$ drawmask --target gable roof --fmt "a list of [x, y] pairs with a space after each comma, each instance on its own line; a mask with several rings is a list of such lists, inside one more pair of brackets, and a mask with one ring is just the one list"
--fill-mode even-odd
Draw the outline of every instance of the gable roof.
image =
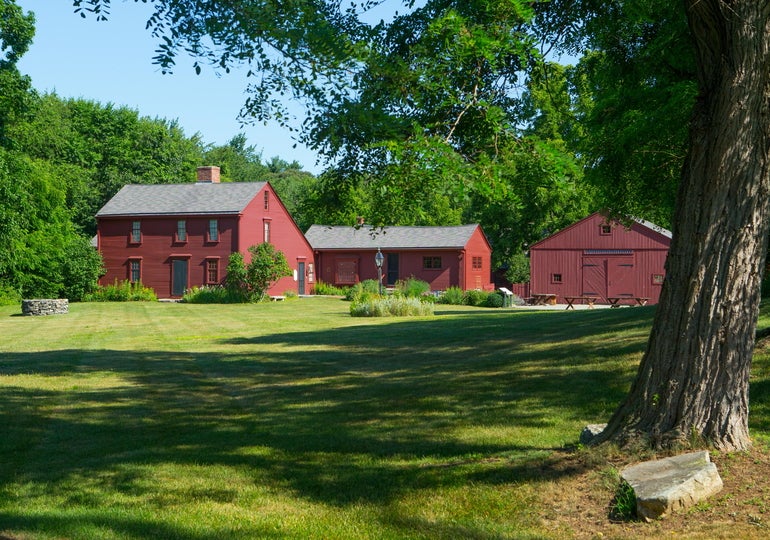
[[[550, 235], [531, 245], [529, 249], [542, 247], [541, 245], [553, 242], [556, 239], [565, 235], [572, 230], [582, 226], [586, 222], [598, 216], [602, 218], [608, 223], [620, 223], [615, 220], [609, 218], [605, 212], [598, 211], [593, 213]], [[631, 226], [625, 228], [630, 231], [635, 229], [639, 231], [638, 227], [641, 227], [659, 235], [663, 238], [670, 240], [672, 237], [672, 232], [651, 222], [630, 216]]]
[[310, 245], [315, 249], [423, 249], [427, 248], [436, 249], [461, 249], [466, 245], [479, 225], [473, 224], [458, 226], [396, 226], [380, 228], [365, 225], [361, 227], [343, 226], [312, 225], [305, 234]]
[[264, 188], [267, 182], [235, 183], [217, 183], [199, 182], [195, 183], [152, 185], [126, 185], [102, 207], [96, 215], [97, 217], [114, 216], [141, 216], [164, 215], [206, 214], [240, 214], [253, 198]]

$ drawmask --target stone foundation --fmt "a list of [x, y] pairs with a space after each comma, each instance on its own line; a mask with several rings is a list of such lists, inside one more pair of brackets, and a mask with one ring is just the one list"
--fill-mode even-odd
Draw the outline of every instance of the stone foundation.
[[22, 315], [33, 315], [37, 316], [42, 315], [47, 315], [64, 314], [68, 313], [68, 299], [30, 299], [26, 300], [22, 300]]

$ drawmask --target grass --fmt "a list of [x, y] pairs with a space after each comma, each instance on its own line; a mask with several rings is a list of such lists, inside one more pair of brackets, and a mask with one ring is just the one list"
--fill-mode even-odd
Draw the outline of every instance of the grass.
[[[347, 303], [326, 297], [253, 305], [205, 305], [145, 303], [71, 304], [68, 315], [39, 318], [21, 317], [15, 307], [0, 307], [0, 519], [0, 537], [19, 539], [256, 538], [556, 538], [543, 521], [548, 494], [580, 471], [553, 466], [577, 440], [582, 425], [604, 421], [626, 393], [643, 350], [654, 308], [560, 312], [531, 312], [436, 305], [436, 316], [401, 320], [350, 318]], [[767, 430], [767, 402], [757, 398], [753, 428], [762, 438]], [[761, 354], [755, 384], [767, 385], [768, 362]]]

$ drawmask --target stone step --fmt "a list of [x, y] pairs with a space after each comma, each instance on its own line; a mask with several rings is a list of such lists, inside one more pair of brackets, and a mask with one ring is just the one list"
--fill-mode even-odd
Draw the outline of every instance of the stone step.
[[647, 521], [664, 517], [673, 511], [690, 507], [720, 491], [723, 485], [715, 464], [711, 462], [708, 451], [700, 451], [662, 459], [645, 462], [625, 468], [621, 472], [621, 477], [633, 488], [636, 498], [637, 516]]

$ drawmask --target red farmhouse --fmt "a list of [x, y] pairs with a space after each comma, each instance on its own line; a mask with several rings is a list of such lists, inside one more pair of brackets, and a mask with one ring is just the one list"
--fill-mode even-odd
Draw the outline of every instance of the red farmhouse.
[[124, 280], [139, 282], [154, 289], [159, 298], [179, 298], [190, 287], [222, 283], [230, 253], [241, 252], [249, 263], [249, 246], [269, 241], [285, 255], [294, 272], [292, 277], [283, 278], [271, 287], [268, 294], [279, 295], [290, 289], [301, 294], [311, 293], [313, 278], [313, 256], [311, 248], [269, 183], [219, 183], [219, 167], [203, 167], [198, 169], [198, 183], [158, 185], [126, 185], [97, 214], [97, 246], [102, 255], [107, 272], [100, 281], [103, 285]]
[[402, 226], [373, 229], [367, 226], [360, 227], [313, 225], [306, 233], [306, 237], [313, 248], [320, 279], [325, 282], [339, 286], [351, 285], [366, 279], [377, 279], [377, 268], [375, 262], [375, 254], [380, 248], [385, 258], [382, 268], [383, 284], [392, 286], [400, 279], [412, 277], [428, 282], [433, 290], [444, 290], [453, 285], [465, 290], [474, 289], [492, 290], [490, 266], [491, 262], [491, 248], [480, 226], [475, 224], [462, 226], [432, 227]]
[[629, 227], [608, 219], [602, 213], [595, 213], [530, 247], [530, 284], [532, 294], [555, 294], [560, 300], [567, 296], [597, 296], [603, 304], [610, 297], [624, 299], [645, 298], [651, 303], [657, 303], [665, 274], [664, 266], [671, 238], [670, 232], [649, 222], [634, 220]]

